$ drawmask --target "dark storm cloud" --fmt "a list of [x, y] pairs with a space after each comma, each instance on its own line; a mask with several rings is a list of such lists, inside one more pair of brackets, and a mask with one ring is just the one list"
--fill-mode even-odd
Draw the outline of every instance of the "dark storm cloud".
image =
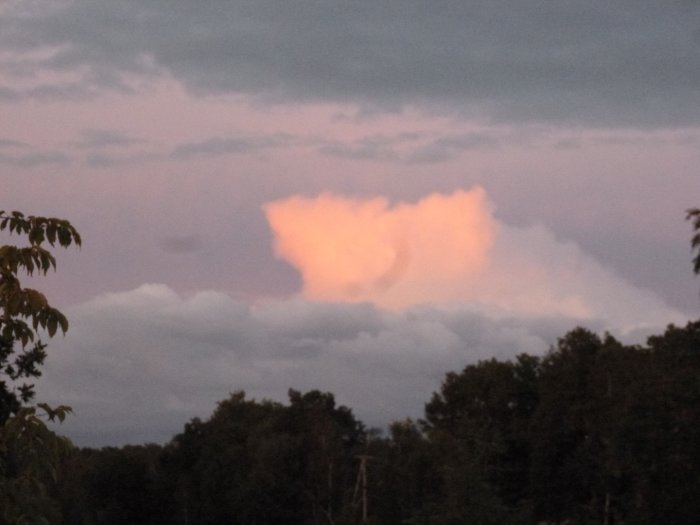
[[700, 5], [696, 2], [627, 1], [612, 3], [577, 1], [550, 2], [454, 1], [428, 5], [418, 2], [205, 2], [183, 1], [78, 0], [59, 4], [33, 4], [2, 13], [0, 45], [20, 63], [25, 55], [48, 49], [54, 51], [33, 59], [39, 71], [82, 71], [84, 85], [127, 88], [129, 75], [150, 75], [166, 71], [197, 93], [243, 93], [278, 101], [347, 102], [386, 111], [412, 104], [505, 122], [540, 121], [559, 123], [646, 127], [696, 125], [700, 120]]

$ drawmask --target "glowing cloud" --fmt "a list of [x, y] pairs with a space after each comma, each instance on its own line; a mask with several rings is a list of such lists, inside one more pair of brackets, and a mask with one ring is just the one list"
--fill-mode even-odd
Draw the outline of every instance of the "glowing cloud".
[[495, 238], [495, 224], [489, 212], [485, 193], [480, 187], [467, 191], [457, 191], [451, 195], [432, 194], [415, 203], [401, 203], [391, 206], [385, 198], [379, 197], [365, 200], [353, 199], [325, 193], [314, 198], [294, 197], [265, 204], [264, 210], [275, 237], [275, 254], [300, 270], [304, 283], [303, 294], [307, 299], [333, 301], [370, 301], [383, 307], [398, 308], [423, 302], [448, 302], [463, 299], [489, 261], [489, 253]]
[[565, 317], [582, 320], [594, 320], [627, 332], [658, 324], [658, 318], [680, 323], [685, 317], [648, 291], [633, 287], [585, 253], [574, 243], [558, 239], [543, 225], [516, 227], [501, 224], [492, 216], [485, 191], [478, 187], [468, 191], [457, 191], [451, 195], [431, 194], [415, 203], [399, 203], [392, 206], [385, 198], [353, 199], [326, 193], [313, 198], [295, 196], [266, 204], [263, 208], [275, 236], [276, 255], [293, 265], [303, 277], [303, 297], [318, 301], [349, 302], [367, 301], [384, 308], [399, 309], [424, 303], [463, 307], [492, 316]]

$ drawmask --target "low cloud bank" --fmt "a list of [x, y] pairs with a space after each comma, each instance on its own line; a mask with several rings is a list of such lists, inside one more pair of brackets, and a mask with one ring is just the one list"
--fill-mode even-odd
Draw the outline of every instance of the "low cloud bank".
[[[75, 412], [60, 429], [80, 445], [102, 446], [169, 440], [192, 417], [208, 417], [217, 402], [234, 390], [243, 389], [252, 397], [285, 400], [288, 387], [306, 391], [314, 388], [334, 392], [339, 403], [350, 406], [367, 425], [380, 426], [407, 416], [421, 417], [424, 404], [439, 386], [445, 373], [484, 358], [509, 358], [523, 352], [540, 355], [578, 322], [566, 316], [494, 316], [477, 307], [464, 305], [447, 308], [420, 306], [400, 311], [386, 311], [366, 303], [320, 303], [297, 299], [250, 305], [216, 292], [203, 292], [183, 298], [166, 286], [151, 284], [126, 292], [103, 295], [67, 311], [72, 324], [67, 337], [51, 342], [46, 370], [38, 385], [38, 400], [73, 405]], [[585, 324], [596, 331], [608, 327], [607, 323], [592, 321]]]

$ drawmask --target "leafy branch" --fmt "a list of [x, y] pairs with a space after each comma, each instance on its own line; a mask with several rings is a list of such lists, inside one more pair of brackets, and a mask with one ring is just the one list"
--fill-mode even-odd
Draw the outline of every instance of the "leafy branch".
[[[51, 306], [43, 293], [31, 288], [23, 288], [20, 279], [20, 274], [31, 276], [36, 273], [45, 275], [49, 270], [56, 270], [56, 259], [47, 247], [81, 246], [82, 240], [76, 229], [67, 220], [29, 215], [16, 211], [8, 212], [0, 209], [0, 231], [6, 231], [12, 236], [24, 237], [28, 244], [20, 246], [8, 244], [0, 246], [0, 374], [4, 375], [12, 382], [24, 377], [36, 377], [40, 375], [39, 367], [46, 358], [45, 345], [39, 338], [39, 330], [44, 330], [51, 338], [60, 330], [64, 335], [68, 329], [68, 320], [59, 310]], [[34, 396], [33, 385], [25, 383], [17, 388], [18, 392], [12, 391], [5, 381], [0, 381], [0, 423], [18, 410], [21, 402], [26, 403]], [[19, 351], [15, 351], [15, 342], [22, 346]]]
[[[53, 408], [44, 403], [33, 406], [22, 406], [34, 397], [33, 385], [25, 383], [13, 389], [14, 382], [24, 377], [37, 377], [41, 375], [39, 368], [46, 358], [46, 345], [39, 339], [39, 330], [46, 331], [51, 338], [60, 330], [64, 335], [68, 328], [68, 320], [58, 309], [53, 308], [41, 292], [22, 286], [19, 275], [45, 274], [56, 267], [55, 257], [46, 247], [81, 246], [81, 237], [69, 221], [0, 210], [0, 231], [26, 239], [27, 245], [0, 245], [0, 377], [5, 376], [10, 384], [0, 378], [0, 525], [12, 523], [56, 523], [60, 521], [58, 507], [49, 493], [51, 486], [57, 482], [61, 460], [72, 446], [69, 440], [57, 435], [47, 427], [42, 419], [62, 422], [73, 409], [63, 405]], [[22, 346], [19, 351], [15, 351], [15, 342]]]
[[686, 211], [686, 220], [691, 221], [694, 233], [691, 239], [691, 246], [692, 250], [697, 252], [693, 260], [693, 267], [694, 273], [700, 275], [700, 208], [693, 208]]

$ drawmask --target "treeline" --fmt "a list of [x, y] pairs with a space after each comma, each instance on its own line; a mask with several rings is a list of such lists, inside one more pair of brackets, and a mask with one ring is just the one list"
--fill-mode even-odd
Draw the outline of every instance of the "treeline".
[[55, 493], [66, 524], [339, 524], [371, 523], [376, 524], [483, 524], [580, 523], [620, 524], [697, 523], [700, 512], [700, 342], [700, 320], [682, 328], [670, 326], [663, 335], [650, 337], [646, 346], [625, 346], [608, 334], [602, 338], [580, 327], [568, 333], [545, 356], [520, 355], [512, 361], [489, 360], [466, 366], [460, 373], [449, 373], [441, 387], [426, 404], [424, 420], [394, 422], [386, 436], [367, 429], [347, 407], [337, 406], [331, 393], [290, 391], [288, 404], [250, 400], [241, 391], [221, 402], [208, 420], [193, 419], [168, 444], [75, 450], [67, 459]]

